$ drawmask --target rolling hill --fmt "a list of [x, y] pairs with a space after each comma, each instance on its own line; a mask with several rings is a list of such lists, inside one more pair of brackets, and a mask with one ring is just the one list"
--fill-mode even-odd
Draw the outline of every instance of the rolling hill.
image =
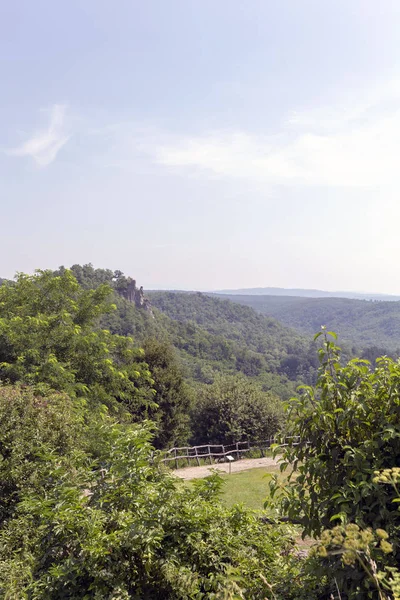
[[363, 300], [396, 301], [400, 301], [400, 296], [386, 294], [353, 292], [349, 291], [330, 291], [314, 289], [295, 288], [264, 287], [266, 288], [246, 288], [234, 290], [222, 290], [211, 292], [219, 295], [238, 296], [236, 295], [253, 296], [284, 296], [316, 298], [345, 298]]
[[312, 383], [315, 379], [318, 363], [316, 349], [311, 336], [305, 336], [279, 323], [273, 318], [263, 316], [251, 308], [223, 299], [211, 297], [202, 293], [184, 293], [163, 291], [146, 293], [151, 305], [151, 311], [146, 303], [141, 307], [127, 299], [126, 286], [133, 284], [133, 280], [124, 276], [121, 272], [104, 269], [94, 269], [92, 265], [74, 265], [71, 269], [80, 284], [85, 288], [92, 289], [103, 283], [109, 283], [114, 289], [115, 311], [103, 317], [101, 326], [121, 335], [132, 335], [139, 344], [152, 337], [167, 342], [174, 347], [187, 379], [193, 383], [211, 383], [217, 372], [228, 373], [241, 373], [259, 382], [265, 390], [273, 391], [282, 398], [290, 397], [300, 383]]
[[339, 336], [340, 340], [360, 348], [371, 346], [378, 347], [384, 351], [390, 351], [396, 353], [400, 345], [400, 302], [372, 301], [342, 298], [312, 298], [289, 296], [251, 295], [230, 295], [224, 294], [217, 296], [252, 308], [263, 315], [275, 318], [286, 326], [294, 329], [303, 334], [310, 335], [318, 331], [322, 325], [326, 325], [328, 329], [335, 331]]

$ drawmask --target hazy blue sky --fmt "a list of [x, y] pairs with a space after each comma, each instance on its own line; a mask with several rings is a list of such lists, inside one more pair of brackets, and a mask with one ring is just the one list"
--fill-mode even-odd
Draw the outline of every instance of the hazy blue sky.
[[70, 0], [4, 0], [0, 4], [0, 71], [1, 91], [0, 136], [0, 276], [11, 276], [16, 272], [90, 262], [97, 266], [124, 270], [146, 287], [205, 289], [265, 286], [306, 287], [400, 293], [400, 1], [394, 0]]

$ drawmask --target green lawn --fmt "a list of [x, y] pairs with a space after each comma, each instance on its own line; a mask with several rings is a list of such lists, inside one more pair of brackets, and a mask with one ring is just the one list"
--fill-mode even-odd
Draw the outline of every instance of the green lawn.
[[[254, 510], [262, 510], [265, 501], [269, 495], [269, 483], [272, 475], [276, 474], [280, 483], [286, 480], [289, 473], [281, 473], [279, 467], [274, 467], [256, 468], [229, 475], [229, 474], [221, 476], [225, 481], [222, 498], [223, 502], [229, 507], [237, 503], [242, 503], [247, 507]], [[308, 537], [302, 540], [300, 527], [294, 526], [297, 532], [296, 542], [300, 549], [308, 551], [315, 541]]]
[[263, 509], [263, 505], [269, 494], [269, 484], [272, 475], [277, 474], [281, 482], [286, 478], [286, 474], [281, 474], [278, 467], [265, 467], [260, 468], [256, 468], [234, 474], [223, 475], [224, 483], [222, 499], [226, 505], [230, 507], [234, 504], [241, 503], [252, 509]]
[[[277, 474], [280, 481], [285, 481], [287, 474], [281, 474], [278, 466], [271, 466], [251, 469], [237, 473], [220, 475], [224, 481], [224, 485], [222, 489], [222, 501], [229, 507], [240, 502], [250, 509], [262, 510], [265, 501], [269, 495], [269, 483], [272, 475]], [[191, 485], [193, 481], [187, 481], [185, 485]]]

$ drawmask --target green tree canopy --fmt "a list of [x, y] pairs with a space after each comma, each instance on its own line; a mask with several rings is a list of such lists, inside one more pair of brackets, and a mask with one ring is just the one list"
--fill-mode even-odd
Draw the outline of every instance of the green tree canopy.
[[193, 398], [193, 391], [185, 382], [173, 348], [169, 343], [157, 341], [153, 338], [148, 338], [143, 345], [145, 354], [144, 358], [152, 374], [155, 393], [154, 399], [158, 407], [155, 417], [158, 428], [154, 443], [159, 449], [186, 443], [190, 433], [189, 413]]
[[228, 444], [244, 440], [264, 440], [276, 434], [282, 422], [283, 412], [280, 400], [270, 393], [263, 392], [260, 386], [241, 375], [235, 376], [218, 376], [213, 384], [199, 387], [198, 397], [194, 406], [192, 417], [194, 443], [211, 443]]
[[38, 271], [32, 276], [19, 274], [15, 283], [4, 283], [0, 288], [0, 380], [12, 382], [21, 382], [34, 385], [42, 392], [51, 389], [82, 397], [111, 406], [115, 409], [122, 404], [134, 415], [145, 414], [148, 408], [154, 408], [151, 390], [151, 377], [143, 358], [143, 350], [136, 348], [132, 338], [119, 336], [99, 328], [98, 321], [101, 315], [114, 309], [109, 300], [111, 289], [106, 283], [93, 290], [83, 290], [70, 271], [65, 270], [56, 277], [51, 271]]

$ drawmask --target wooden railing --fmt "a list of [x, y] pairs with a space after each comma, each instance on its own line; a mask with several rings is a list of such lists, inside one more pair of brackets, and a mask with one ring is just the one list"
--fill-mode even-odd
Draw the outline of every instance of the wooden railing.
[[287, 446], [290, 439], [295, 444], [299, 443], [299, 437], [293, 437], [291, 438], [284, 438], [283, 443], [274, 438], [258, 442], [238, 442], [234, 444], [211, 444], [188, 447], [176, 447], [164, 452], [164, 456], [161, 460], [162, 463], [174, 462], [177, 469], [179, 465], [178, 461], [184, 461], [190, 466], [192, 460], [200, 466], [201, 460], [208, 461], [211, 465], [213, 462], [221, 462], [225, 461], [228, 455], [232, 456], [237, 459], [242, 458], [244, 454], [255, 450], [259, 450], [262, 457], [265, 456], [265, 451], [271, 448], [272, 445], [278, 443], [280, 447]]

